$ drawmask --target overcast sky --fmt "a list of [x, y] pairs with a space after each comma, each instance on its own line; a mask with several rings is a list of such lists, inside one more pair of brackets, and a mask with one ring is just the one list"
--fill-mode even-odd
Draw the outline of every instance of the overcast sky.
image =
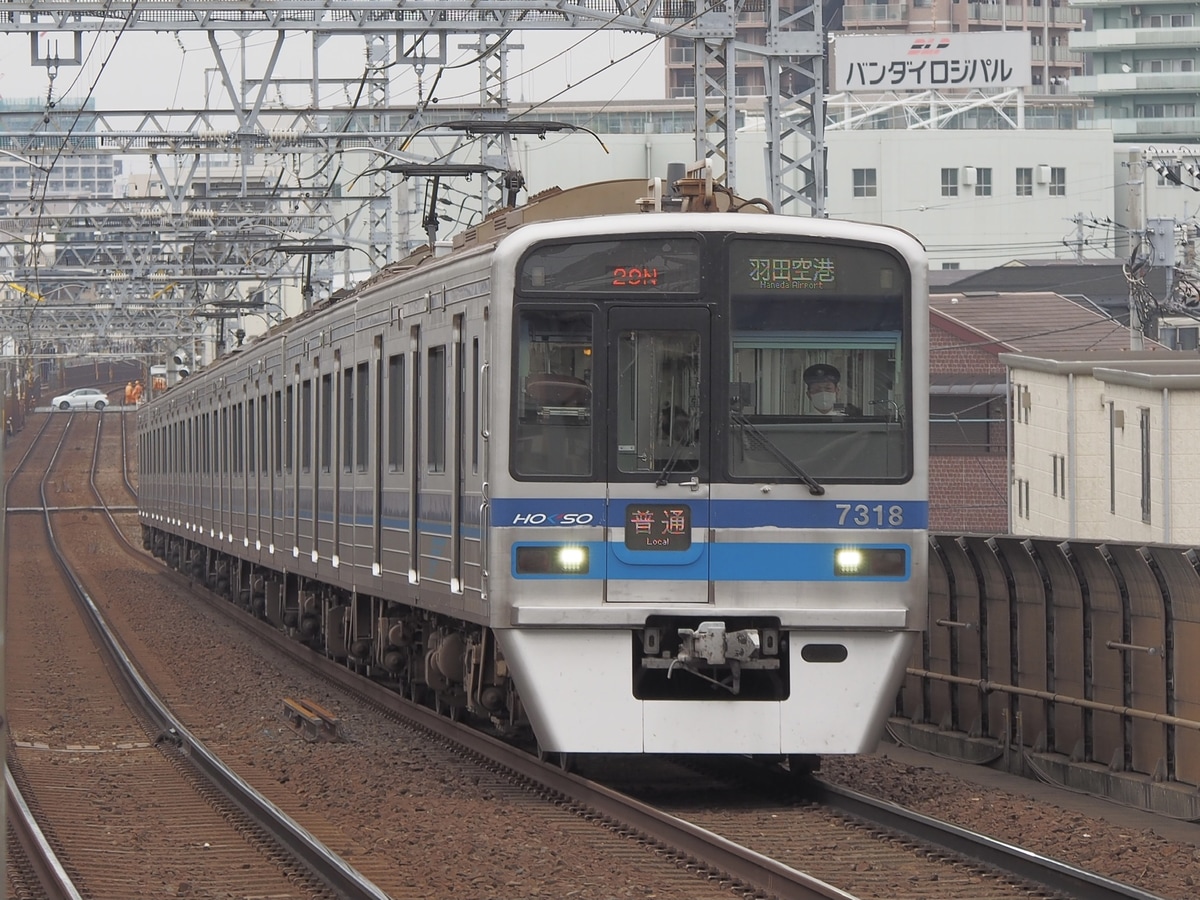
[[[203, 33], [157, 34], [132, 33], [121, 37], [111, 32], [84, 34], [84, 64], [61, 66], [52, 82], [45, 67], [31, 65], [28, 35], [0, 35], [0, 96], [8, 99], [45, 98], [52, 89], [54, 99], [82, 99], [91, 91], [96, 108], [104, 110], [194, 108], [204, 106], [206, 91], [212, 108], [227, 108], [222, 95], [212, 91], [216, 62]], [[524, 45], [524, 49], [509, 49], [510, 102], [548, 100], [658, 99], [664, 95], [663, 46], [648, 35], [564, 31], [514, 33], [509, 45]], [[324, 77], [358, 77], [362, 73], [363, 40], [354, 36], [330, 41], [345, 52], [321, 51]], [[444, 72], [436, 87], [439, 101], [447, 103], [474, 102], [478, 94], [478, 66], [470, 64]], [[427, 67], [420, 77], [410, 66], [392, 68], [392, 101], [399, 105], [414, 103], [428, 93], [436, 75], [436, 67]], [[310, 75], [311, 37], [301, 32], [289, 36], [276, 75], [300, 79]], [[262, 74], [275, 35], [263, 32], [247, 38], [246, 77]], [[474, 37], [466, 35], [449, 39], [450, 65], [470, 62], [475, 52], [462, 47]], [[237, 36], [221, 34], [225, 61], [236, 78], [241, 65]], [[43, 36], [41, 47], [56, 45], [60, 57], [73, 54], [73, 37], [68, 33]], [[343, 98], [324, 98], [325, 104], [345, 104]]]

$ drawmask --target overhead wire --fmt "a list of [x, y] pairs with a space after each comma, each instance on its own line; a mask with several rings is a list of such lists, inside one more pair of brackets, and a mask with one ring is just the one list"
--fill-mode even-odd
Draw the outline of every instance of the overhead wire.
[[[40, 294], [40, 248], [50, 176], [55, 166], [61, 157], [87, 107], [88, 103], [96, 90], [99, 82], [134, 18], [132, 14], [137, 10], [140, 0], [134, 0], [130, 7], [130, 15], [126, 16], [87, 91], [70, 121], [48, 165], [45, 166], [45, 176], [41, 181], [41, 196], [35, 199], [31, 193], [31, 202], [37, 202], [37, 210], [34, 221], [32, 248], [34, 284], [35, 290]], [[53, 109], [52, 95], [48, 94], [46, 110]], [[93, 53], [97, 44], [93, 44], [88, 57]], [[71, 86], [78, 82], [78, 77]]]
[[[653, 40], [625, 54], [618, 59], [610, 60], [608, 64], [597, 69], [582, 79], [574, 82], [552, 96], [532, 105], [519, 115], [526, 116], [569, 91], [607, 71], [611, 66], [635, 56], [651, 48], [662, 40], [662, 36], [656, 36]], [[430, 88], [430, 93], [422, 102], [423, 109], [436, 102], [436, 88], [444, 72], [477, 63], [498, 50], [504, 38], [511, 34], [511, 29], [498, 41], [488, 46], [472, 57], [460, 63], [440, 67]], [[523, 72], [506, 79], [509, 83], [515, 78], [529, 74], [572, 51], [604, 30], [603, 26], [596, 26], [586, 35], [554, 55]], [[1000, 245], [1016, 253], [1061, 252], [1062, 242], [1043, 241]], [[359, 89], [351, 108], [356, 108], [361, 99], [363, 88], [368, 72], [401, 64], [401, 60], [394, 60], [383, 64], [367, 67], [359, 81]], [[304, 174], [297, 169], [293, 172], [298, 181], [305, 181], [317, 177], [323, 169], [330, 164], [333, 158], [332, 154], [317, 170], [310, 174]], [[981, 250], [978, 255], [994, 256], [994, 250]], [[463, 201], [460, 205], [460, 218], [468, 195], [464, 192]], [[116, 40], [105, 61], [106, 65], [116, 47]], [[1007, 202], [1020, 203], [1025, 198], [1012, 198]], [[94, 82], [88, 94], [89, 98], [97, 85]], [[685, 27], [689, 23], [685, 21], [679, 25], [677, 29]], [[118, 41], [126, 29], [122, 28], [117, 37]], [[444, 99], [453, 99], [469, 95], [463, 94]], [[940, 249], [936, 244], [930, 248], [936, 251]], [[1113, 228], [1121, 227], [1108, 220]], [[331, 188], [326, 184], [327, 193]], [[1094, 222], [1101, 221], [1093, 217]], [[60, 146], [59, 155], [63, 151]], [[695, 15], [701, 15], [702, 10]], [[616, 21], [614, 16], [610, 21]]]
[[[653, 48], [667, 38], [688, 27], [708, 11], [718, 5], [714, 2], [698, 8], [694, 13], [662, 35], [656, 35], [641, 46], [615, 58], [546, 98], [533, 103], [511, 118], [516, 121], [526, 118], [555, 100], [585, 83], [608, 72], [611, 68]], [[556, 60], [564, 58], [587, 41], [608, 30], [607, 26], [619, 20], [620, 13], [616, 13], [605, 23], [591, 27], [584, 36], [530, 67], [514, 74], [509, 75], [497, 84], [506, 86], [533, 73]], [[434, 89], [445, 70], [479, 61], [498, 50], [499, 41], [473, 59], [461, 64], [440, 67], [431, 86], [429, 96], [421, 105], [420, 111], [424, 111], [431, 103], [459, 100], [472, 96], [474, 92], [451, 95], [444, 98], [436, 98]], [[601, 112], [615, 100], [620, 88], [615, 88], [608, 101], [604, 102], [597, 112]], [[473, 141], [465, 141], [453, 149], [459, 150]], [[445, 154], [432, 161], [443, 161]], [[521, 29], [511, 29], [507, 34]], [[626, 82], [634, 77], [636, 71]]]

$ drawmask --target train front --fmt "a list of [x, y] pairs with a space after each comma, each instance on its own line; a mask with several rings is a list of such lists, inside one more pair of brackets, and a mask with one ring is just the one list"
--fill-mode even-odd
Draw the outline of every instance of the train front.
[[725, 214], [650, 214], [526, 227], [501, 246], [494, 275], [486, 590], [493, 628], [542, 749], [564, 753], [718, 753], [798, 755], [865, 752], [874, 749], [926, 615], [928, 334], [926, 264], [918, 242], [896, 230], [823, 220]]

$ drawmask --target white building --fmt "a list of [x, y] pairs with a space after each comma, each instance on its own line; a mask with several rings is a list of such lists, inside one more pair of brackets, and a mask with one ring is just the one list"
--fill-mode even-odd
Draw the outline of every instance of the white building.
[[1195, 141], [1200, 133], [1200, 20], [1200, 5], [1192, 0], [1142, 0], [1133, 3], [1120, 0], [1070, 0], [1070, 6], [1091, 12], [1091, 30], [1069, 33], [1070, 50], [1088, 56], [1088, 74], [1072, 76], [1069, 87], [1074, 94], [1094, 100], [1096, 121], [1112, 129], [1120, 140], [1146, 140], [1164, 142]]
[[[892, 225], [908, 230], [927, 244], [934, 268], [985, 269], [1017, 259], [1124, 259], [1131, 253], [1130, 233], [1139, 233], [1154, 218], [1194, 223], [1199, 205], [1200, 147], [1114, 143], [1111, 128], [1086, 126], [1071, 103], [1054, 105], [1012, 102], [965, 104], [958, 116], [933, 128], [931, 107], [944, 111], [949, 104], [928, 100], [919, 127], [904, 127], [920, 110], [884, 105], [878, 115], [860, 116], [856, 126], [849, 110], [831, 106], [826, 132], [826, 214]], [[668, 100], [616, 106], [609, 104], [544, 105], [535, 116], [592, 129], [599, 137], [583, 132], [514, 137], [510, 162], [524, 174], [530, 195], [554, 186], [565, 188], [603, 179], [665, 177], [668, 164], [693, 162], [694, 144], [681, 106]], [[766, 196], [765, 134], [758, 114], [748, 108], [737, 140], [734, 188], [743, 197]], [[420, 223], [421, 184], [413, 183], [410, 221]], [[780, 148], [795, 159], [807, 149], [798, 145]], [[463, 181], [451, 187], [471, 191], [475, 183]]]
[[831, 216], [885, 223], [903, 228], [918, 237], [930, 251], [931, 268], [983, 268], [1021, 257], [1060, 258], [1097, 258], [1104, 240], [1091, 223], [1110, 216], [1114, 203], [1112, 134], [1105, 131], [1005, 130], [986, 132], [975, 130], [828, 132], [828, 211]]
[[1200, 405], [1200, 356], [1143, 352], [1123, 354], [1029, 355], [1001, 354], [999, 359], [1008, 367], [1013, 408], [1010, 492], [1010, 532], [1083, 539], [1185, 544], [1200, 544]]
[[[928, 130], [876, 129], [827, 132], [827, 213], [831, 217], [889, 224], [910, 231], [928, 247], [933, 268], [979, 269], [1004, 264], [1016, 258], [1113, 258], [1112, 226], [1095, 224], [1115, 217], [1114, 150], [1111, 131], [1023, 130], [1008, 128], [993, 130]], [[693, 145], [690, 134], [602, 134], [603, 147], [589, 135], [575, 134], [542, 141], [535, 137], [517, 137], [514, 157], [528, 183], [529, 195], [553, 186], [565, 188], [597, 180], [665, 176], [669, 162], [692, 163]], [[750, 131], [739, 134], [735, 189], [742, 198], [766, 196], [764, 133]]]

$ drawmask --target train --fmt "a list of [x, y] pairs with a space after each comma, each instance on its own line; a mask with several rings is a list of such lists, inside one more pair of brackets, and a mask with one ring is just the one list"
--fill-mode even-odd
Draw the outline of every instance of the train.
[[221, 358], [143, 404], [138, 413], [139, 517], [145, 549], [318, 651], [449, 716], [469, 717], [563, 760], [583, 754], [736, 754], [795, 761], [874, 750], [926, 620], [928, 524], [928, 280], [925, 250], [912, 235], [886, 226], [778, 214], [690, 174], [672, 195], [657, 182], [633, 179], [546, 193], [491, 216], [444, 247], [427, 246]]

